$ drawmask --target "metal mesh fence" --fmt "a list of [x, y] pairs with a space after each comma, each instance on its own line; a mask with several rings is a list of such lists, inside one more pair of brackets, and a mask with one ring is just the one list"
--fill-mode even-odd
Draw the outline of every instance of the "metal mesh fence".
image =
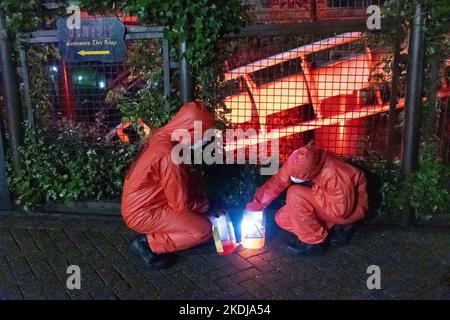
[[441, 118], [439, 130], [439, 141], [440, 153], [445, 162], [448, 163], [450, 162], [450, 110], [449, 105], [450, 100], [448, 99], [442, 102], [441, 107]]
[[120, 121], [120, 116], [116, 108], [105, 101], [106, 93], [121, 84], [120, 79], [126, 78], [128, 73], [125, 64], [88, 62], [84, 63], [68, 63], [62, 60], [58, 61], [53, 61], [47, 66], [49, 70], [50, 76], [52, 104], [53, 108], [48, 114], [49, 120], [54, 123], [63, 118], [70, 119], [76, 122], [94, 123], [100, 119], [105, 126], [110, 127], [117, 125]]
[[367, 15], [367, 8], [371, 5], [383, 5], [386, 0], [243, 0], [242, 4], [248, 8], [254, 22], [261, 23], [273, 22], [278, 23], [292, 23], [310, 21], [320, 21], [338, 19], [349, 19], [360, 18]]
[[[320, 147], [345, 156], [364, 156], [371, 152], [384, 153], [387, 133], [386, 113], [389, 109], [390, 85], [391, 72], [387, 68], [386, 61], [392, 58], [393, 53], [387, 47], [379, 45], [382, 33], [347, 32], [339, 34], [330, 32], [317, 32], [285, 36], [249, 37], [233, 40], [233, 56], [227, 63], [227, 71], [225, 78], [229, 83], [229, 94], [225, 101], [227, 109], [226, 117], [234, 128], [254, 129], [258, 132], [278, 130], [277, 136], [280, 140], [280, 156], [283, 161], [294, 149], [311, 142]], [[398, 108], [404, 107], [401, 99]]]
[[437, 130], [436, 134], [438, 138], [438, 142], [439, 152], [442, 158], [447, 164], [450, 163], [450, 97], [450, 59], [447, 59], [444, 65], [440, 82], [440, 87], [437, 95], [438, 97], [438, 123]]
[[63, 132], [109, 142], [114, 139], [128, 142], [136, 138], [138, 128], [125, 119], [119, 109], [120, 101], [133, 101], [139, 91], [148, 86], [151, 77], [157, 75], [157, 79], [161, 81], [160, 89], [162, 95], [169, 92], [165, 78], [169, 64], [168, 57], [168, 46], [164, 45], [162, 33], [137, 31], [131, 34], [131, 39], [127, 39], [127, 59], [122, 62], [113, 63], [96, 61], [80, 62], [69, 62], [59, 56], [58, 45], [51, 33], [46, 32], [46, 36], [35, 37], [23, 47], [26, 68], [28, 84], [22, 75], [23, 86], [29, 89], [24, 91], [30, 98], [27, 107], [29, 115], [28, 119], [39, 129], [44, 129], [55, 136]]
[[[387, 31], [370, 32], [363, 26], [357, 31], [340, 31], [337, 21], [333, 30], [317, 28], [304, 30], [297, 26], [295, 30], [272, 30], [266, 27], [225, 39], [221, 45], [233, 54], [225, 63], [225, 87], [227, 95], [225, 117], [234, 129], [253, 129], [260, 138], [260, 132], [270, 132], [275, 135], [256, 140], [256, 144], [267, 142], [273, 137], [279, 139], [280, 157], [282, 162], [295, 148], [311, 143], [344, 156], [363, 157], [375, 154], [383, 156], [389, 151], [393, 157], [400, 156], [402, 137], [402, 116], [405, 75], [403, 71], [398, 96], [396, 124], [391, 133], [394, 143], [393, 149], [387, 150], [388, 118], [392, 76], [389, 64], [393, 57], [390, 47], [382, 44]], [[25, 47], [31, 90], [31, 112], [39, 125], [43, 124], [56, 134], [63, 131], [79, 132], [97, 139], [131, 141], [136, 134], [136, 128], [123, 121], [115, 94], [123, 94], [127, 97], [133, 97], [145, 85], [147, 78], [141, 73], [148, 61], [162, 69], [164, 62], [164, 48], [162, 35], [146, 38], [144, 33], [127, 40], [128, 58], [124, 63], [102, 63], [98, 62], [68, 63], [58, 56], [56, 43], [50, 41], [44, 45], [38, 41]], [[449, 156], [448, 95], [440, 97], [439, 131], [441, 155], [448, 160]], [[448, 89], [448, 72], [440, 85]], [[246, 142], [247, 146], [255, 144], [254, 140]], [[406, 69], [406, 63], [401, 63], [400, 68]]]

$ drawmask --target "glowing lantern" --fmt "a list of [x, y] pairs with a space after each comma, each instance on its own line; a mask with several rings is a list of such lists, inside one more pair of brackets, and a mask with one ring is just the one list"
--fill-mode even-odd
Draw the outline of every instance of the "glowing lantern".
[[218, 217], [211, 217], [212, 228], [213, 236], [216, 248], [219, 255], [227, 255], [233, 253], [237, 246], [235, 234], [234, 229], [232, 222], [228, 213], [223, 214]]
[[241, 243], [244, 248], [251, 249], [259, 249], [264, 247], [265, 241], [265, 217], [263, 211], [250, 211], [246, 210], [244, 213], [242, 222], [241, 227]]

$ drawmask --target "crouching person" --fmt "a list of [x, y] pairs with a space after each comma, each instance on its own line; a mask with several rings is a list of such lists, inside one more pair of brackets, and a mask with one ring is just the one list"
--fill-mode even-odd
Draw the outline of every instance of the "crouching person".
[[258, 211], [263, 210], [282, 192], [288, 188], [287, 193], [286, 204], [275, 214], [275, 220], [280, 227], [295, 235], [294, 240], [288, 241], [287, 248], [291, 253], [302, 256], [320, 255], [324, 253], [328, 245], [340, 246], [345, 244], [350, 240], [354, 227], [354, 223], [363, 218], [368, 206], [366, 186], [366, 178], [362, 172], [330, 153], [307, 145], [294, 151], [279, 171], [257, 190], [251, 203], [247, 204], [247, 210]]
[[211, 235], [211, 225], [206, 214], [209, 209], [209, 204], [200, 186], [197, 175], [191, 173], [185, 164], [176, 164], [171, 157], [172, 148], [180, 142], [171, 140], [172, 133], [178, 129], [188, 130], [191, 135], [190, 145], [199, 145], [197, 141], [193, 141], [194, 133], [194, 122], [200, 121], [202, 125], [202, 137], [204, 131], [213, 127], [214, 118], [196, 101], [183, 106], [168, 124], [157, 130], [151, 137], [130, 170], [124, 184], [122, 199], [122, 214], [126, 225], [139, 234], [132, 242], [131, 248], [146, 265], [153, 269], [161, 269], [169, 267], [175, 263], [174, 253], [200, 244], [208, 240]]

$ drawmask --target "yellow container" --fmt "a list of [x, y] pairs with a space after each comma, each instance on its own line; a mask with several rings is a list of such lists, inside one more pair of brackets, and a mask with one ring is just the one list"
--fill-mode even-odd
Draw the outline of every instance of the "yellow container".
[[243, 218], [241, 226], [241, 243], [244, 248], [251, 249], [259, 249], [264, 247], [265, 243], [265, 217], [263, 211], [249, 211], [244, 211]]

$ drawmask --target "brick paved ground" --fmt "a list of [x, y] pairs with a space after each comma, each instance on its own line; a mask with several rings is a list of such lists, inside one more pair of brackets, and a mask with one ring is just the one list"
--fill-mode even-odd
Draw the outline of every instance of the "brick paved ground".
[[[134, 235], [123, 226], [120, 217], [87, 217], [60, 215], [30, 214], [1, 214], [0, 219], [0, 295], [2, 299], [331, 299], [450, 299], [450, 268], [449, 229], [442, 227], [424, 228], [406, 231], [394, 227], [366, 226], [360, 228], [348, 246], [331, 251], [324, 257], [302, 259], [290, 256], [281, 246], [284, 234], [275, 227], [269, 227], [268, 243], [262, 251], [241, 250], [231, 256], [221, 257], [216, 254], [212, 244], [181, 253], [177, 266], [165, 271], [148, 271], [129, 253], [128, 244]], [[79, 264], [82, 274], [82, 289], [70, 291], [65, 289], [67, 265]], [[381, 290], [369, 291], [366, 286], [367, 267], [373, 264], [380, 266], [382, 274]]]

